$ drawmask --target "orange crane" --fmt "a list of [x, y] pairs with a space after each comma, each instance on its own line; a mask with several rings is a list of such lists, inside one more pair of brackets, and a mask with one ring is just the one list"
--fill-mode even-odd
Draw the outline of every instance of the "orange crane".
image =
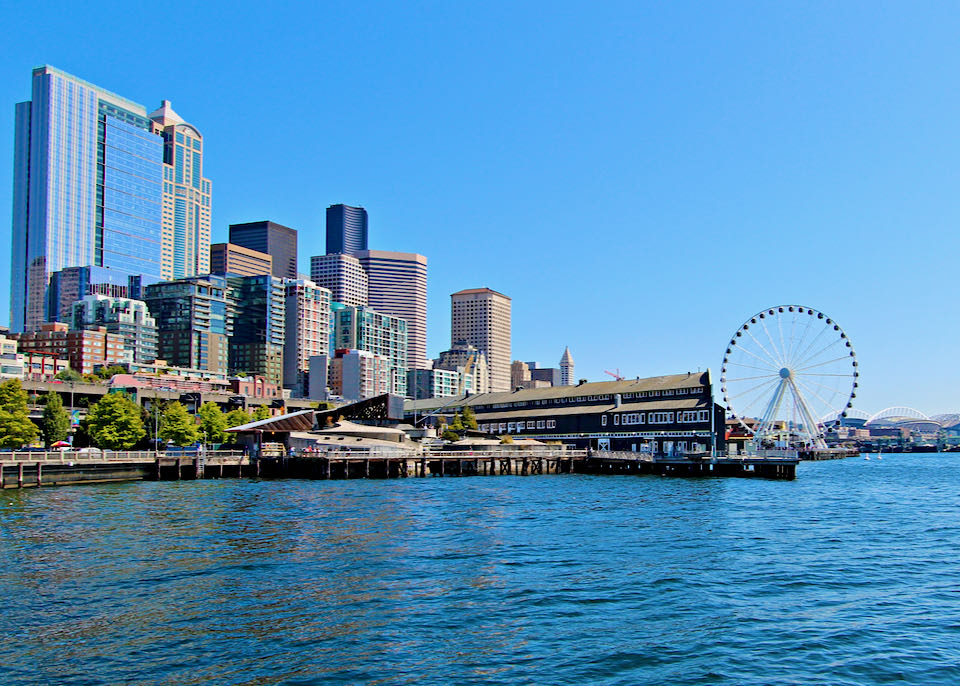
[[621, 374], [619, 368], [617, 368], [615, 373], [608, 370], [604, 370], [606, 374], [607, 374], [614, 378], [615, 380], [620, 381], [624, 380], [624, 378]]

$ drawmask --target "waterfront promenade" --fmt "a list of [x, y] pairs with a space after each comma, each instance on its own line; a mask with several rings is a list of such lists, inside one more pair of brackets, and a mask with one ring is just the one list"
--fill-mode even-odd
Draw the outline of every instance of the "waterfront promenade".
[[693, 477], [755, 477], [790, 480], [796, 477], [797, 458], [787, 456], [656, 457], [640, 453], [542, 449], [538, 450], [458, 451], [411, 453], [334, 451], [304, 456], [279, 456], [254, 459], [240, 451], [223, 451], [159, 453], [149, 451], [129, 452], [24, 452], [0, 453], [0, 488], [22, 488], [121, 481], [259, 477], [276, 479], [289, 478], [314, 479], [386, 479], [415, 477], [524, 476], [555, 474], [655, 475]]

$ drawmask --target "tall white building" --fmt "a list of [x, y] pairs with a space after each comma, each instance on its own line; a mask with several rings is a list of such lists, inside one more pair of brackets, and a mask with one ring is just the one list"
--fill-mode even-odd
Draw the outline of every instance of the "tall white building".
[[575, 368], [573, 359], [567, 345], [559, 363], [560, 369], [560, 382], [562, 386], [574, 385], [576, 383], [575, 376]]
[[330, 290], [333, 301], [350, 306], [363, 306], [368, 304], [368, 278], [366, 273], [357, 258], [351, 255], [342, 253], [335, 253], [310, 257], [310, 270], [311, 280], [317, 284]]
[[451, 295], [451, 340], [455, 342], [462, 340], [484, 352], [486, 356], [489, 380], [488, 388], [490, 392], [511, 391], [511, 299], [507, 296], [488, 288], [464, 289]]
[[368, 277], [368, 305], [377, 311], [406, 320], [408, 337], [408, 367], [413, 368], [427, 368], [426, 341], [427, 315], [427, 257], [418, 254], [371, 250], [354, 252]]
[[208, 274], [210, 270], [211, 198], [211, 182], [203, 176], [203, 137], [196, 128], [187, 123], [172, 110], [170, 101], [163, 100], [160, 108], [149, 115], [154, 124], [154, 132], [162, 136], [164, 141], [163, 167], [162, 241], [160, 255], [162, 278], [169, 280]]
[[331, 338], [331, 291], [308, 280], [290, 280], [285, 283], [285, 338], [283, 354], [283, 386], [293, 391], [296, 395], [304, 396], [308, 394], [306, 380], [309, 370], [311, 357], [329, 354]]

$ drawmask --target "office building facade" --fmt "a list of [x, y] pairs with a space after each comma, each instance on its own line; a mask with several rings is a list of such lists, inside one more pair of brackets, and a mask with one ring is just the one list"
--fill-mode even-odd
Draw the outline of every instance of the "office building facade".
[[161, 278], [163, 195], [163, 139], [154, 133], [154, 125], [143, 106], [49, 66], [33, 69], [31, 100], [16, 104], [15, 125], [11, 284], [11, 328], [16, 331], [33, 330], [49, 319], [47, 290], [50, 274], [68, 267], [95, 266]]
[[229, 342], [229, 366], [232, 371], [240, 375], [261, 375], [271, 384], [281, 385], [283, 381], [283, 360], [286, 326], [286, 294], [283, 279], [268, 275], [239, 277], [226, 276], [229, 287], [229, 296], [234, 308], [233, 334]]
[[225, 275], [251, 276], [272, 274], [272, 257], [268, 254], [248, 248], [230, 243], [219, 243], [210, 245], [210, 274]]
[[363, 306], [368, 304], [368, 277], [359, 260], [351, 255], [339, 253], [310, 257], [310, 268], [311, 280], [318, 285], [330, 290], [333, 301], [352, 306]]
[[229, 353], [228, 342], [233, 333], [234, 308], [229, 296], [227, 280], [223, 276], [210, 275], [151, 284], [144, 289], [144, 300], [156, 322], [158, 333], [158, 357], [173, 366], [205, 370], [215, 374], [227, 374], [229, 367]]
[[511, 298], [488, 288], [464, 289], [451, 295], [451, 341], [462, 340], [485, 353], [488, 367], [489, 392], [511, 391]]
[[426, 341], [427, 313], [427, 258], [418, 254], [371, 250], [359, 251], [356, 255], [368, 278], [368, 305], [378, 312], [406, 320], [408, 337], [407, 362], [409, 368], [427, 368]]
[[391, 362], [388, 357], [361, 350], [336, 350], [328, 365], [328, 388], [332, 394], [351, 401], [358, 401], [390, 392], [391, 382]]
[[439, 369], [458, 372], [465, 380], [470, 381], [470, 388], [463, 387], [460, 392], [469, 391], [475, 393], [488, 393], [489, 372], [485, 353], [462, 339], [454, 342], [449, 350], [441, 352], [433, 362], [433, 369]]
[[238, 245], [270, 255], [272, 259], [272, 276], [293, 279], [298, 279], [297, 262], [298, 258], [297, 247], [297, 230], [269, 221], [257, 221], [257, 222], [229, 225], [229, 242]]
[[145, 301], [99, 295], [88, 295], [73, 304], [70, 326], [74, 329], [99, 330], [102, 326], [108, 333], [119, 335], [123, 341], [125, 350], [129, 352], [131, 361], [135, 363], [153, 363], [157, 357], [158, 334], [155, 320], [151, 315]]
[[203, 176], [203, 137], [193, 125], [187, 123], [173, 111], [170, 101], [164, 100], [159, 108], [150, 114], [154, 132], [163, 139], [163, 187], [161, 265], [161, 274], [164, 279], [178, 279], [208, 274], [211, 225], [211, 182]]
[[367, 307], [354, 307], [336, 303], [332, 305], [334, 325], [333, 348], [338, 349], [352, 349], [366, 351], [385, 358], [389, 361], [389, 381], [388, 392], [404, 397], [407, 393], [408, 347], [408, 323], [401, 318], [381, 313]]
[[331, 353], [331, 330], [332, 326], [331, 295], [330, 291], [308, 280], [298, 280], [285, 282], [285, 314], [286, 320], [285, 329], [283, 386], [291, 390], [296, 396], [306, 396], [309, 392], [310, 357]]
[[127, 350], [121, 336], [107, 332], [104, 327], [88, 330], [70, 330], [68, 324], [59, 322], [41, 324], [38, 330], [12, 335], [18, 342], [20, 350], [25, 353], [32, 353], [68, 360], [70, 368], [82, 374], [90, 374], [103, 366], [107, 367], [118, 364], [132, 364], [132, 354]]
[[326, 254], [342, 253], [352, 255], [368, 249], [368, 217], [365, 208], [337, 204], [326, 208]]

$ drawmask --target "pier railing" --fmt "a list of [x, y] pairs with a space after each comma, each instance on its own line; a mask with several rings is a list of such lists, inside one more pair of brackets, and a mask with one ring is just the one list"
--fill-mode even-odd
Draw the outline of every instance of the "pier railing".
[[173, 458], [194, 459], [198, 457], [208, 461], [214, 461], [220, 459], [241, 459], [244, 455], [243, 451], [205, 451], [201, 452], [169, 451], [81, 451], [22, 451], [0, 452], [0, 462], [43, 462], [47, 463], [110, 462], [153, 462], [158, 459]]

